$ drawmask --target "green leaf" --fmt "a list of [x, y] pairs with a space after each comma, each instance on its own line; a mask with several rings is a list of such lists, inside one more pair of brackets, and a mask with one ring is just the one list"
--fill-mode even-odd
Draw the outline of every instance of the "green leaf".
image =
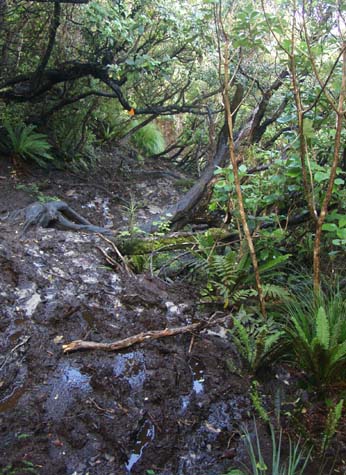
[[346, 228], [338, 228], [337, 231], [337, 237], [342, 240], [346, 240]]
[[320, 183], [329, 179], [329, 174], [325, 172], [323, 172], [319, 171], [315, 173], [314, 178], [318, 183]]
[[339, 227], [341, 228], [346, 226], [346, 216], [343, 216], [339, 218], [338, 223]]
[[323, 348], [327, 350], [329, 348], [330, 336], [330, 331], [329, 322], [325, 311], [323, 307], [321, 306], [318, 310], [316, 321], [316, 334], [319, 342], [322, 347]]
[[322, 230], [325, 231], [333, 232], [337, 231], [338, 228], [336, 224], [332, 223], [325, 223], [324, 225], [323, 223]]
[[315, 133], [313, 127], [313, 122], [311, 119], [305, 118], [303, 122], [303, 133], [306, 138], [311, 138], [313, 137]]
[[337, 362], [342, 359], [345, 359], [346, 355], [346, 342], [343, 342], [338, 345], [333, 349], [330, 361], [331, 366]]
[[224, 475], [247, 475], [244, 472], [238, 469], [232, 469], [231, 471], [227, 472], [228, 473]]

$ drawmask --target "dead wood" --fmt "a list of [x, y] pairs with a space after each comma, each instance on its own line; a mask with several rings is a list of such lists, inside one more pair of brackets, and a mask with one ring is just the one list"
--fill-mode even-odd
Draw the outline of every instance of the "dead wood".
[[[202, 233], [198, 232], [176, 232], [161, 236], [150, 235], [142, 237], [142, 236], [125, 237], [117, 236], [112, 239], [113, 243], [119, 250], [115, 251], [118, 256], [122, 260], [118, 253], [119, 251], [123, 256], [136, 255], [142, 255], [163, 252], [173, 251], [181, 249], [191, 249], [197, 245], [197, 237]], [[226, 229], [220, 228], [209, 228], [208, 233], [215, 241], [231, 243], [238, 236]]]
[[200, 322], [185, 326], [172, 328], [166, 328], [163, 330], [159, 330], [143, 332], [124, 339], [109, 343], [96, 342], [90, 341], [76, 340], [62, 346], [64, 353], [67, 353], [79, 350], [94, 350], [115, 351], [129, 347], [142, 342], [165, 337], [191, 332], [201, 327], [206, 322]]

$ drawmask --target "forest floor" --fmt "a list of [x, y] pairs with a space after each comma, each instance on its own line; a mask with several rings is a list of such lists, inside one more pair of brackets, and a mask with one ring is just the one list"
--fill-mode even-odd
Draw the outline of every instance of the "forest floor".
[[[62, 345], [76, 339], [110, 342], [150, 330], [161, 330], [210, 319], [213, 313], [198, 305], [198, 289], [185, 282], [167, 282], [149, 274], [128, 275], [109, 268], [100, 249], [111, 250], [101, 237], [95, 234], [34, 227], [21, 237], [22, 222], [8, 220], [7, 215], [36, 201], [54, 197], [63, 200], [95, 225], [118, 229], [127, 225], [133, 218], [130, 203], [136, 203], [136, 217], [141, 222], [148, 220], [177, 198], [182, 191], [165, 162], [147, 160], [142, 174], [135, 173], [139, 168], [135, 157], [123, 163], [118, 154], [86, 174], [36, 170], [33, 176], [18, 176], [4, 159], [0, 163], [0, 474], [85, 475], [121, 475], [125, 474], [162, 475], [221, 475], [244, 458], [244, 446], [240, 439], [240, 426], [254, 423], [248, 378], [230, 371], [226, 361], [236, 357], [224, 328], [214, 327], [194, 335], [190, 333], [146, 342], [118, 352], [87, 351], [63, 354]], [[264, 451], [270, 450], [270, 436], [264, 424], [259, 424]], [[280, 383], [274, 378], [274, 387]]]

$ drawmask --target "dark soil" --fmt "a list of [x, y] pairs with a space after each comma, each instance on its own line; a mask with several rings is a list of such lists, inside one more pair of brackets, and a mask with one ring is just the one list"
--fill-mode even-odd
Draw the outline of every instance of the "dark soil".
[[[176, 475], [221, 475], [244, 458], [244, 447], [239, 435], [242, 424], [252, 423], [253, 411], [250, 398], [248, 378], [230, 372], [226, 361], [233, 356], [231, 344], [223, 332], [216, 328], [193, 335], [188, 334], [147, 342], [119, 352], [88, 351], [63, 354], [62, 345], [76, 339], [110, 342], [145, 331], [185, 325], [211, 318], [211, 312], [199, 309], [197, 290], [185, 283], [169, 283], [149, 275], [130, 276], [110, 269], [99, 248], [110, 250], [99, 235], [33, 227], [20, 238], [22, 223], [8, 219], [8, 214], [35, 201], [57, 196], [95, 225], [119, 230], [134, 219], [129, 210], [131, 199], [136, 205], [137, 219], [143, 223], [177, 198], [180, 191], [176, 179], [163, 173], [169, 171], [166, 163], [146, 161], [145, 174], [131, 173], [139, 169], [136, 159], [124, 161], [119, 155], [85, 175], [53, 170], [49, 171], [35, 170], [35, 176], [18, 176], [3, 158], [0, 165], [0, 350], [0, 474], [99, 475], [145, 474]], [[270, 437], [264, 424], [259, 428], [265, 452], [269, 446]]]

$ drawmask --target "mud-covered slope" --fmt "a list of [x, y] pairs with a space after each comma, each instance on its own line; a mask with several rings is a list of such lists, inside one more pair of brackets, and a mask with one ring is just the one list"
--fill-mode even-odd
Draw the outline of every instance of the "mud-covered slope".
[[204, 334], [195, 336], [191, 345], [191, 335], [183, 335], [140, 345], [119, 353], [85, 352], [64, 355], [61, 348], [63, 343], [76, 339], [111, 341], [147, 330], [187, 324], [199, 319], [191, 292], [187, 289], [171, 286], [148, 276], [120, 276], [105, 267], [103, 257], [98, 248], [106, 245], [99, 236], [90, 234], [38, 229], [24, 240], [13, 240], [9, 234], [14, 232], [2, 223], [0, 249], [1, 268], [1, 358], [0, 419], [2, 430], [0, 438], [2, 466], [10, 464], [22, 466], [24, 462], [33, 463], [38, 474], [107, 474], [144, 473], [148, 469], [167, 474], [218, 474], [230, 464], [227, 457], [235, 443], [234, 432], [245, 415], [248, 403], [244, 394], [246, 384], [226, 368], [228, 344], [220, 338]]
[[[186, 285], [170, 284], [146, 275], [130, 277], [125, 273], [120, 275], [109, 269], [99, 248], [107, 249], [107, 244], [98, 235], [37, 228], [31, 228], [24, 237], [20, 238], [21, 223], [6, 220], [7, 213], [35, 201], [27, 190], [32, 178], [25, 178], [25, 189], [1, 169], [0, 187], [1, 207], [0, 234], [0, 455], [0, 473], [23, 473], [85, 475], [159, 474], [172, 475], [218, 475], [226, 471], [237, 454], [238, 429], [241, 422], [248, 418], [247, 380], [231, 374], [225, 361], [232, 355], [228, 340], [205, 332], [194, 335], [188, 334], [147, 342], [117, 353], [89, 352], [63, 354], [62, 345], [75, 339], [84, 339], [109, 342], [145, 331], [185, 325], [210, 317], [197, 312], [195, 290]], [[45, 196], [58, 196], [94, 223], [103, 226], [124, 225], [130, 217], [124, 214], [124, 205], [91, 183], [78, 188], [78, 177], [59, 175], [46, 180]], [[112, 190], [130, 199], [134, 192], [139, 216], [144, 220], [157, 210], [161, 198], [166, 203], [174, 193], [174, 182], [166, 178], [143, 182], [142, 178], [130, 187], [118, 180], [119, 189]]]

